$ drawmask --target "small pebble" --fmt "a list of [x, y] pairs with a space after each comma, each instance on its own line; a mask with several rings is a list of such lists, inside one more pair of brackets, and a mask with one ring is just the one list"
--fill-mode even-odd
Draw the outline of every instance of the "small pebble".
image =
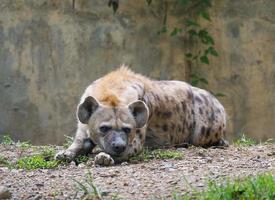
[[85, 168], [85, 164], [84, 163], [80, 163], [78, 166], [78, 168]]
[[10, 199], [12, 195], [11, 194], [9, 190], [7, 190], [9, 189], [4, 186], [0, 186], [0, 199]]

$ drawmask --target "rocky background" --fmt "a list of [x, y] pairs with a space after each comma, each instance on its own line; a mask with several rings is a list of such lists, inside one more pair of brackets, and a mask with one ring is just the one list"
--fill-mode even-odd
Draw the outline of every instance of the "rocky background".
[[[133, 1], [121, 0], [118, 12], [114, 15], [112, 9], [107, 6], [109, 0], [75, 0], [75, 8], [71, 7], [73, 0], [1, 0], [0, 7], [0, 135], [9, 134], [16, 140], [29, 140], [34, 144], [61, 144], [64, 140], [64, 135], [73, 135], [76, 123], [75, 112], [78, 100], [87, 85], [96, 79], [123, 63], [127, 64], [136, 71], [157, 79], [175, 79], [188, 81], [191, 73], [196, 73], [206, 78], [209, 82], [209, 89], [223, 93], [227, 96], [220, 98], [228, 113], [228, 139], [234, 139], [243, 133], [258, 140], [264, 140], [275, 137], [274, 125], [275, 111], [275, 2], [271, 0], [262, 1], [216, 0], [210, 13], [212, 19], [209, 30], [215, 39], [219, 57], [210, 60], [210, 65], [195, 66], [186, 61], [185, 54], [189, 49], [196, 48], [183, 38], [156, 34], [162, 25], [163, 11], [161, 4], [153, 3], [150, 7], [143, 1]], [[174, 25], [180, 23], [181, 10], [176, 10], [169, 15], [168, 22]]]

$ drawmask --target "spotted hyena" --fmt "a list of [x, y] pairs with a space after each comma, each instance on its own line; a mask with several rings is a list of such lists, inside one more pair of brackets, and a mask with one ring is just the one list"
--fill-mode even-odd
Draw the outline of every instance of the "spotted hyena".
[[97, 80], [88, 86], [81, 98], [77, 110], [78, 126], [74, 142], [68, 149], [57, 154], [55, 158], [62, 159], [72, 159], [83, 152], [85, 148], [97, 145], [104, 151], [95, 157], [95, 162], [99, 164], [106, 165], [112, 164], [118, 160], [126, 160], [131, 156], [140, 152], [144, 146], [151, 147], [179, 146], [186, 143], [205, 147], [227, 145], [226, 141], [223, 139], [226, 127], [226, 114], [224, 108], [221, 104], [213, 95], [206, 91], [192, 86], [182, 81], [156, 81], [135, 73], [123, 65], [118, 69]]

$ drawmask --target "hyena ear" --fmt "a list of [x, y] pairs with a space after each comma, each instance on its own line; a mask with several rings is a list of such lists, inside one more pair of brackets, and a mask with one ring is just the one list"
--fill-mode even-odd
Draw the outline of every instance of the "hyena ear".
[[99, 107], [99, 103], [98, 102], [94, 97], [90, 96], [89, 96], [87, 97], [86, 97], [84, 102], [83, 103], [79, 105], [77, 113], [78, 118], [81, 123], [86, 124], [88, 123], [89, 119], [94, 111]]
[[136, 122], [136, 128], [141, 128], [146, 125], [147, 121], [149, 117], [149, 110], [146, 104], [142, 101], [138, 100], [138, 101], [133, 102], [128, 105], [129, 110], [130, 110], [134, 117]]

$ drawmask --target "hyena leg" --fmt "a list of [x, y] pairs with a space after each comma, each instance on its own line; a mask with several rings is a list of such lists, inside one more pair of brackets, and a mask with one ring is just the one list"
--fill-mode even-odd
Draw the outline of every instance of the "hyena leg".
[[78, 127], [75, 138], [73, 142], [68, 149], [61, 151], [56, 154], [55, 158], [59, 160], [65, 160], [69, 161], [73, 160], [76, 156], [81, 155], [87, 154], [92, 151], [92, 150], [95, 146], [95, 145], [92, 140], [91, 140], [87, 134], [86, 129], [79, 127]]

